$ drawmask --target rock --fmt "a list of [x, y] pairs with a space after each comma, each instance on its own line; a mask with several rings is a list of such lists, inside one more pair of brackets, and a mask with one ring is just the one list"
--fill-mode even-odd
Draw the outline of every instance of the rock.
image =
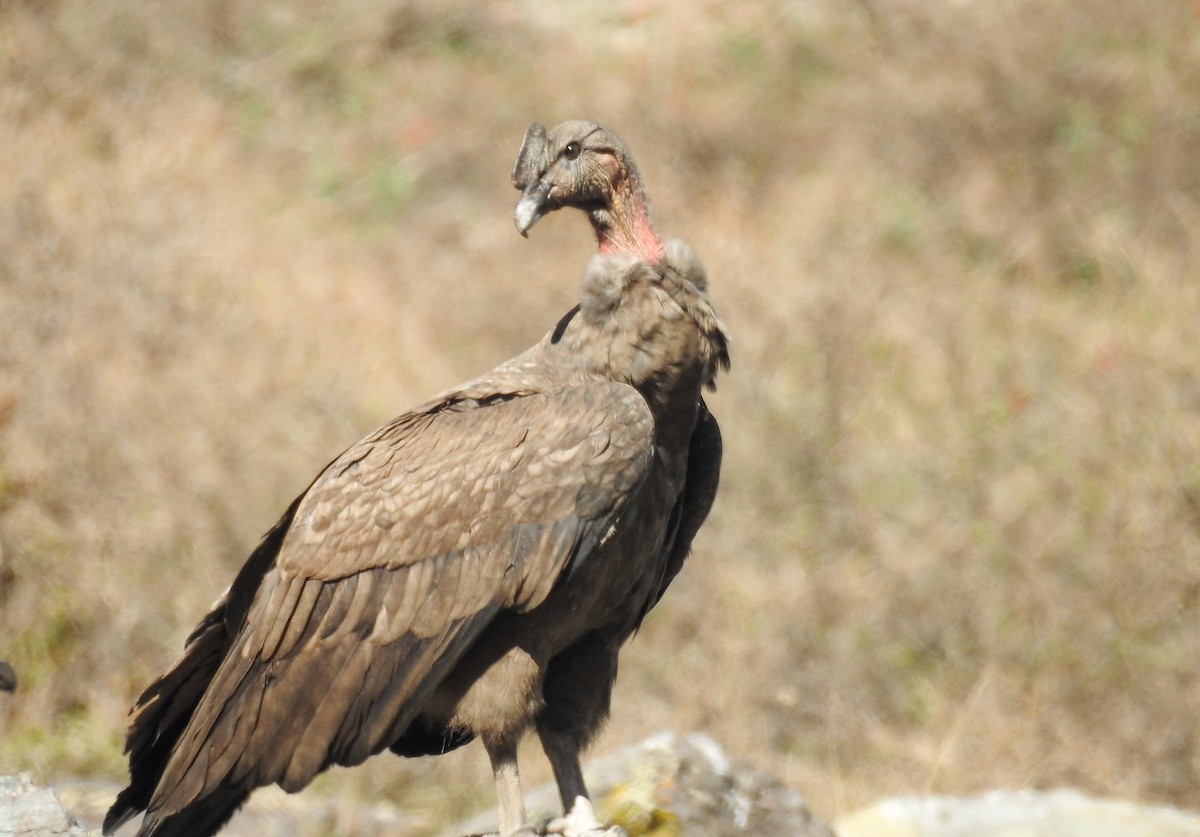
[[[698, 733], [684, 737], [669, 731], [589, 764], [584, 772], [601, 820], [622, 826], [631, 837], [675, 837], [679, 835], [704, 835], [708, 837], [732, 837], [736, 835], [774, 835], [778, 837], [835, 837], [829, 827], [810, 812], [800, 796], [773, 779], [750, 771], [734, 771], [720, 747], [709, 737]], [[535, 824], [556, 815], [562, 810], [556, 787], [551, 783], [525, 793], [528, 814]], [[496, 811], [490, 810], [447, 831], [446, 836], [488, 832], [496, 829]]]
[[1073, 790], [1046, 791], [996, 791], [975, 797], [906, 797], [890, 799], [841, 819], [835, 824], [838, 837], [1200, 837], [1200, 817], [1174, 809], [1091, 798]]
[[58, 799], [53, 791], [33, 785], [28, 774], [0, 777], [0, 835], [18, 835], [26, 837], [88, 837], [96, 833], [85, 831]]
[[0, 661], [0, 691], [14, 692], [16, 688], [18, 681], [15, 673], [10, 665], [6, 662]]

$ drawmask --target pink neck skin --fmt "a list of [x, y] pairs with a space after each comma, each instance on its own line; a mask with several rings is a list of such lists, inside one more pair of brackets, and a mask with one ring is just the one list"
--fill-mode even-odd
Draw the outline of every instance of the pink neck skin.
[[625, 253], [653, 264], [659, 263], [665, 254], [663, 245], [652, 225], [645, 199], [640, 189], [620, 189], [614, 194], [613, 207], [606, 213], [608, 224], [592, 214], [592, 219], [600, 253]]

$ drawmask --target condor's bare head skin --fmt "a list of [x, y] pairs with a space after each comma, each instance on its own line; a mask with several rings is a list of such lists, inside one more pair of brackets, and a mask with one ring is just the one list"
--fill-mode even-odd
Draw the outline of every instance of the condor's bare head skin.
[[559, 124], [548, 131], [539, 123], [530, 124], [513, 170], [513, 185], [522, 192], [514, 213], [514, 222], [523, 237], [543, 215], [564, 207], [574, 207], [584, 212], [592, 223], [601, 253], [625, 253], [657, 264], [665, 251], [651, 221], [648, 204], [640, 174], [624, 143], [608, 129], [585, 120], [573, 120]]

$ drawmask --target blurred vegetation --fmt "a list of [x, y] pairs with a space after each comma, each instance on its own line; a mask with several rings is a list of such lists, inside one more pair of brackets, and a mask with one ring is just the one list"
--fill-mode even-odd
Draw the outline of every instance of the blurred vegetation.
[[[268, 526], [322, 464], [382, 420], [530, 345], [569, 307], [592, 242], [581, 218], [551, 217], [525, 242], [512, 231], [509, 168], [527, 122], [588, 116], [621, 132], [639, 158], [664, 232], [691, 240], [707, 261], [717, 302], [735, 337], [734, 369], [712, 401], [728, 440], [722, 495], [687, 570], [625, 654], [606, 749], [666, 728], [707, 730], [740, 758], [782, 776], [827, 817], [889, 794], [1057, 786], [1200, 808], [1200, 206], [1200, 13], [1194, 3], [1074, 0], [681, 3], [673, 0], [578, 4], [191, 0], [169, 4], [0, 2], [0, 625], [0, 651], [22, 678], [16, 696], [0, 697], [0, 772], [123, 777], [120, 737], [134, 695], [178, 656], [184, 637]], [[386, 758], [320, 778], [312, 792], [392, 799], [434, 829], [450, 813], [491, 802], [486, 758], [470, 748], [434, 761]]]

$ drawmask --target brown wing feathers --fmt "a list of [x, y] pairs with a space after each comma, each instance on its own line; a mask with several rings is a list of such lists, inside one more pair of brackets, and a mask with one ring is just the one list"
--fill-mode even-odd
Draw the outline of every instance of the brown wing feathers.
[[[272, 782], [294, 791], [331, 764], [355, 764], [399, 739], [420, 708], [421, 700], [501, 606], [533, 607], [545, 598], [565, 568], [602, 538], [647, 462], [651, 424], [645, 405], [632, 391], [615, 384], [593, 384], [556, 393], [506, 400], [469, 410], [444, 410], [430, 415], [405, 417], [337, 458], [297, 504], [272, 566], [265, 571], [239, 632], [166, 769], [150, 807], [152, 817], [174, 814], [223, 784], [256, 786]], [[630, 438], [613, 439], [614, 421]]]
[[[364, 619], [342, 640], [325, 642], [317, 652], [302, 653], [302, 646], [286, 657], [267, 660], [248, 654], [245, 646], [234, 646], [210, 686], [202, 709], [211, 710], [194, 718], [160, 782], [150, 814], [173, 815], [222, 784], [257, 786], [277, 781], [288, 791], [304, 787], [316, 773], [332, 764], [354, 765], [387, 746], [399, 735], [415, 713], [414, 698], [419, 699], [431, 674], [455, 660], [466, 640], [495, 613], [496, 605], [490, 603], [469, 618], [456, 620], [436, 637], [421, 638], [409, 633], [389, 644], [357, 640], [356, 631], [368, 632], [371, 626]], [[338, 582], [320, 583], [333, 592], [317, 600], [351, 596], [358, 601], [378, 601], [387, 580], [381, 576], [411, 572], [408, 567], [397, 571], [369, 570]], [[421, 567], [415, 572], [430, 575]]]
[[292, 502], [279, 521], [268, 531], [242, 568], [227, 592], [186, 640], [184, 656], [176, 666], [149, 686], [136, 702], [125, 749], [130, 758], [130, 784], [117, 798], [104, 820], [103, 833], [109, 833], [147, 807], [172, 751], [197, 708], [216, 671], [227, 654], [234, 634], [241, 626], [263, 576], [273, 563], [302, 496]]
[[[546, 522], [571, 509], [569, 493], [585, 479], [581, 471], [571, 472], [570, 466], [590, 433], [600, 433], [612, 414], [637, 414], [629, 405], [602, 403], [617, 392], [615, 385], [598, 384], [579, 392], [528, 396], [468, 411], [446, 410], [419, 422], [404, 421], [390, 433], [360, 443], [334, 462], [303, 499], [281, 553], [280, 566], [313, 578], [334, 579], [374, 565], [398, 567], [495, 539], [501, 528], [521, 522]], [[635, 430], [644, 430], [649, 422], [635, 422]], [[543, 461], [553, 453], [560, 461]]]

